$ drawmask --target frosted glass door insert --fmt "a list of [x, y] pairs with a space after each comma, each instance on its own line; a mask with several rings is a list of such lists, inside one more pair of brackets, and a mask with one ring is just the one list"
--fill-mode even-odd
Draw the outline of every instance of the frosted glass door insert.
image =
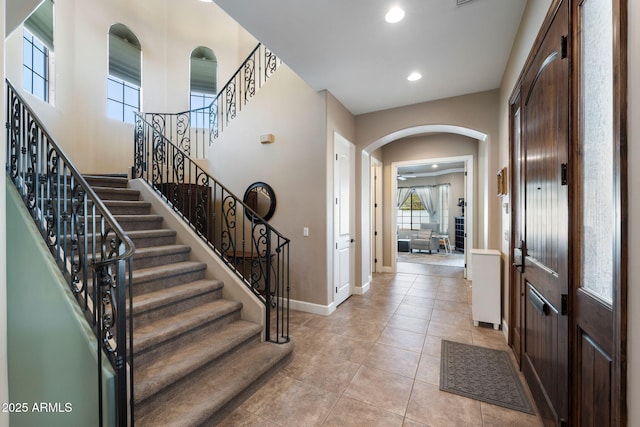
[[581, 10], [582, 27], [581, 36], [581, 135], [582, 161], [582, 287], [610, 305], [612, 301], [614, 232], [615, 218], [613, 155], [614, 148], [613, 75], [613, 49], [612, 2], [608, 0], [587, 0], [582, 3]]

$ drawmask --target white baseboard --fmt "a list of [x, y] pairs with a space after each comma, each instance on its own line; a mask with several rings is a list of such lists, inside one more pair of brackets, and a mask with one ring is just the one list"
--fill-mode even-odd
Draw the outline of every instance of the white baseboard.
[[356, 286], [354, 289], [354, 294], [357, 295], [363, 295], [367, 293], [370, 289], [371, 282], [371, 278], [369, 281], [364, 284], [360, 287]]
[[328, 305], [322, 305], [301, 301], [291, 299], [289, 303], [290, 309], [315, 314], [327, 316], [334, 312], [336, 308], [335, 303], [332, 303]]
[[382, 272], [385, 273], [395, 273], [395, 271], [393, 267], [389, 266], [383, 266], [382, 268]]

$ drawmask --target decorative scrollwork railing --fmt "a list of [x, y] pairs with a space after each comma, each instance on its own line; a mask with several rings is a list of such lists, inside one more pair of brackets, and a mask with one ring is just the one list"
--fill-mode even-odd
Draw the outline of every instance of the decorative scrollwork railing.
[[145, 179], [172, 207], [225, 263], [238, 275], [266, 307], [265, 336], [267, 340], [278, 343], [289, 342], [289, 240], [271, 226], [240, 199], [203, 169], [177, 145], [167, 139], [152, 123], [145, 121], [142, 115], [136, 113], [134, 160], [132, 177]]
[[274, 53], [259, 43], [220, 91], [209, 106], [193, 110], [176, 113], [145, 113], [143, 118], [154, 126], [155, 130], [171, 141], [190, 156], [197, 158], [206, 158], [207, 148], [232, 121], [238, 113], [274, 73], [282, 62]]
[[[132, 415], [133, 411], [132, 330], [127, 330], [127, 298], [131, 302], [131, 294], [132, 260], [134, 245], [83, 177], [11, 84], [7, 80], [7, 160], [6, 171], [19, 193], [97, 338], [98, 366], [99, 426], [103, 425], [102, 359], [105, 354], [115, 372], [116, 421], [118, 426], [133, 425]], [[134, 323], [129, 319], [129, 329]]]

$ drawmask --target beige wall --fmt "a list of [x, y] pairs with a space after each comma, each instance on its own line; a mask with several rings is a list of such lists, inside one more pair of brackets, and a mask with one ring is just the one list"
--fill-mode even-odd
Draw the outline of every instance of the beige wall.
[[[0, 175], [0, 237], [0, 270], [0, 402], [8, 402], [7, 344], [6, 291], [6, 285], [7, 281], [6, 272], [6, 232], [6, 173], [3, 171]], [[6, 132], [2, 132], [0, 139], [4, 142], [0, 146], [0, 164], [4, 166], [6, 163]], [[6, 92], [4, 81], [0, 93], [0, 111], [2, 118], [6, 117], [6, 101], [5, 103]], [[0, 43], [0, 68], [5, 76], [5, 52], [4, 43]], [[9, 426], [9, 417], [7, 413], [0, 412], [0, 425]], [[4, 19], [0, 19], [0, 34], [5, 34], [5, 23]], [[0, 10], [4, 15], [5, 7], [5, 0], [0, 0]]]
[[640, 400], [640, 263], [636, 262], [637, 256], [640, 252], [640, 216], [640, 169], [636, 165], [640, 164], [640, 84], [637, 78], [640, 74], [640, 2], [629, 0], [628, 5], [629, 10], [628, 23], [629, 27], [628, 38], [629, 45], [628, 53], [628, 148], [629, 210], [628, 250], [626, 254], [629, 260], [628, 307], [628, 395], [627, 400], [628, 412], [628, 426], [640, 426], [640, 405], [637, 404]]
[[[122, 23], [135, 33], [142, 45], [142, 97], [141, 106], [144, 111], [185, 111], [189, 104], [189, 59], [191, 51], [199, 45], [210, 47], [218, 57], [218, 79], [223, 85], [234, 72], [255, 44], [244, 30], [213, 3], [173, 0], [156, 0], [151, 8], [145, 0], [57, 0], [55, 6], [55, 39], [53, 79], [56, 92], [54, 96], [55, 106], [45, 104], [29, 94], [24, 95], [57, 140], [83, 172], [128, 172], [132, 164], [133, 144], [133, 125], [106, 119], [106, 87], [108, 70], [107, 37], [109, 27], [114, 23]], [[20, 28], [7, 39], [7, 75], [17, 88], [22, 88], [22, 32]]]
[[500, 234], [495, 230], [500, 228], [500, 218], [499, 214], [500, 200], [495, 196], [496, 192], [495, 173], [499, 170], [498, 153], [498, 91], [494, 90], [397, 108], [365, 114], [356, 117], [358, 149], [374, 150], [380, 142], [397, 132], [422, 126], [439, 125], [446, 125], [474, 131], [486, 135], [486, 139], [478, 144], [477, 171], [477, 184], [478, 188], [476, 202], [478, 220], [475, 225], [478, 248], [497, 248], [500, 244]]
[[[246, 188], [254, 181], [263, 181], [271, 185], [276, 195], [277, 205], [273, 218], [268, 222], [291, 240], [291, 260], [290, 265], [291, 299], [324, 306], [328, 305], [327, 266], [327, 224], [326, 195], [328, 191], [327, 182], [327, 134], [325, 129], [326, 95], [313, 90], [284, 64], [222, 133], [210, 148], [209, 163], [212, 174], [237, 195], [242, 196]], [[269, 144], [260, 144], [259, 135], [273, 133], [276, 141]], [[303, 237], [303, 227], [309, 227], [309, 237]]]
[[[469, 155], [474, 157], [473, 171], [477, 170], [476, 160], [478, 156], [478, 141], [471, 138], [455, 134], [435, 134], [433, 135], [422, 135], [400, 139], [386, 145], [382, 149], [382, 154], [380, 158], [383, 164], [383, 266], [388, 267], [394, 265], [392, 260], [393, 248], [395, 241], [395, 231], [392, 226], [394, 216], [396, 212], [395, 195], [391, 194], [392, 190], [392, 180], [395, 179], [391, 165], [396, 162], [465, 156]], [[474, 222], [478, 224], [478, 209], [475, 209]], [[473, 247], [477, 247], [478, 242], [477, 233], [475, 233]], [[450, 231], [453, 231], [453, 216], [450, 220]], [[460, 210], [456, 207], [451, 213], [459, 214]], [[440, 176], [436, 178], [441, 183], [444, 178]], [[474, 190], [477, 198], [477, 184]], [[418, 180], [410, 180], [412, 184]], [[472, 215], [466, 211], [465, 215]], [[473, 182], [477, 181], [476, 175]]]

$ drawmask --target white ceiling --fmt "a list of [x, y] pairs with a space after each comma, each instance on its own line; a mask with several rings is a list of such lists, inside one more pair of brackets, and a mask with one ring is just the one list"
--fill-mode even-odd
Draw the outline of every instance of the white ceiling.
[[[459, 7], [454, 0], [213, 0], [256, 38], [272, 50], [316, 91], [327, 89], [354, 115], [492, 89], [499, 87], [517, 29], [527, 0], [475, 0]], [[385, 23], [384, 16], [393, 5], [401, 6], [406, 12], [405, 19], [396, 24]], [[424, 77], [417, 82], [409, 82], [406, 78], [413, 71], [419, 71]]]
[[397, 175], [407, 177], [405, 178], [420, 177], [428, 177], [457, 172], [461, 173], [464, 172], [465, 164], [464, 160], [459, 162], [439, 163], [435, 163], [438, 166], [434, 167], [434, 163], [419, 164], [414, 165], [400, 166], [397, 167]]

